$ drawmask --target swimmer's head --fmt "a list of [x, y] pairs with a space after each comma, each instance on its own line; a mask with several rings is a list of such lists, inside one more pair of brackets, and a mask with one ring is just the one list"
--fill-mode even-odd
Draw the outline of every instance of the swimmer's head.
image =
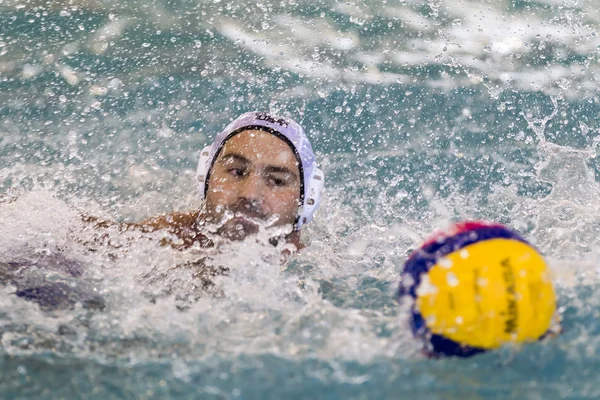
[[322, 172], [318, 169], [312, 148], [302, 128], [295, 121], [260, 112], [252, 112], [241, 115], [216, 137], [214, 143], [202, 150], [197, 173], [199, 196], [205, 200], [206, 217], [212, 222], [220, 224], [219, 233], [233, 239], [241, 239], [249, 234], [256, 233], [260, 224], [269, 227], [289, 227], [289, 231], [298, 232], [303, 224], [310, 222], [319, 205], [324, 180]]

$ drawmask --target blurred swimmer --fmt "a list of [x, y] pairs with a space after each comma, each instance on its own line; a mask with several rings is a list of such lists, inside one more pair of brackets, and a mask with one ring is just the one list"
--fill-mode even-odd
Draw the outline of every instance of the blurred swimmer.
[[[197, 243], [202, 247], [212, 246], [216, 237], [239, 241], [263, 231], [267, 233], [270, 242], [275, 245], [282, 239], [300, 249], [300, 231], [302, 226], [312, 221], [315, 212], [319, 206], [324, 183], [324, 177], [316, 162], [312, 147], [301, 126], [291, 119], [282, 118], [263, 112], [250, 112], [242, 115], [227, 126], [215, 139], [213, 143], [202, 150], [197, 170], [198, 196], [204, 201], [201, 209], [186, 213], [175, 212], [146, 220], [139, 224], [121, 224], [121, 230], [139, 229], [148, 232], [164, 230], [176, 237], [179, 241], [163, 243], [178, 248], [187, 248]], [[95, 223], [96, 227], [113, 226], [112, 222], [85, 215], [84, 221]]]

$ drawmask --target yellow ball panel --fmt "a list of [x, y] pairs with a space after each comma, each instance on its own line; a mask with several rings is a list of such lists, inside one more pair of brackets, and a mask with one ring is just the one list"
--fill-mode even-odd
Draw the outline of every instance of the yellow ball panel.
[[535, 341], [549, 329], [556, 307], [555, 293], [547, 265], [537, 251], [525, 243], [516, 240], [499, 238], [479, 242], [465, 247], [443, 258], [421, 277], [421, 283], [417, 290], [416, 306], [430, 331], [462, 344], [485, 349], [497, 348], [505, 343]]

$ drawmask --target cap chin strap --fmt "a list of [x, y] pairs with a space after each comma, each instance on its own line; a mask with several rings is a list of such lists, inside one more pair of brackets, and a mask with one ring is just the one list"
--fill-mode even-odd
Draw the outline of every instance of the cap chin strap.
[[[298, 219], [295, 225], [295, 230], [300, 230], [301, 226], [312, 221], [315, 212], [319, 207], [324, 186], [324, 175], [322, 171], [315, 166], [310, 181], [304, 184], [309, 188], [305, 193], [303, 205], [298, 209]], [[209, 145], [202, 149], [199, 159], [196, 176], [198, 190], [197, 195], [200, 200], [205, 200], [206, 181], [211, 165], [211, 146]]]

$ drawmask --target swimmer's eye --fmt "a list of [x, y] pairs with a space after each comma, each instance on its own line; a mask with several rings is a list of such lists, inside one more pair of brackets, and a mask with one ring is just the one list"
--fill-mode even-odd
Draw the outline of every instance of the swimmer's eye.
[[281, 187], [286, 185], [288, 183], [282, 179], [276, 178], [270, 178], [270, 183], [274, 185], [274, 186]]
[[268, 183], [272, 186], [277, 187], [284, 187], [288, 185], [289, 183], [289, 179], [284, 178], [275, 176], [268, 176], [267, 179]]
[[244, 176], [246, 173], [246, 171], [244, 169], [240, 168], [231, 168], [226, 171], [231, 175], [238, 177]]

